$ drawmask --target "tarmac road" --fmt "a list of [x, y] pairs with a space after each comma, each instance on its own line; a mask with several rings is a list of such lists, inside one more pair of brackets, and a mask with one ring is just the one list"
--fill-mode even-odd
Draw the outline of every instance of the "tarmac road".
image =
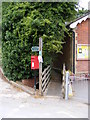
[[69, 99], [68, 101], [63, 100], [59, 98], [58, 99], [54, 98], [44, 98], [46, 97], [39, 98], [35, 98], [17, 88], [15, 88], [11, 85], [8, 83], [4, 81], [0, 78], [0, 119], [3, 118], [88, 118], [88, 105], [83, 103], [81, 103], [78, 101], [73, 100]]

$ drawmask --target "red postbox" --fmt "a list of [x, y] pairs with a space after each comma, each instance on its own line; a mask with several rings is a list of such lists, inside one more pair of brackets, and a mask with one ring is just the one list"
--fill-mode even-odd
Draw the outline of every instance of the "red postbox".
[[31, 56], [31, 69], [39, 69], [39, 63], [38, 56]]

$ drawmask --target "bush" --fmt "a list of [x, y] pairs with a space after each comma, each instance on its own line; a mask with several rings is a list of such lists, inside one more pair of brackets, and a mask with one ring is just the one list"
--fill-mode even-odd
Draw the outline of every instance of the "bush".
[[[3, 2], [2, 5], [2, 31], [2, 60], [3, 68], [5, 75], [11, 80], [15, 80], [13, 81], [29, 78], [33, 76], [33, 72], [31, 70], [31, 56], [32, 52], [31, 51], [31, 47], [35, 45], [38, 45], [40, 35], [43, 39], [43, 50], [44, 62], [45, 66], [50, 63], [53, 57], [53, 53], [56, 53], [61, 52], [63, 41], [64, 43], [64, 32], [68, 33], [68, 31], [65, 25], [65, 22], [73, 16], [75, 15], [75, 4], [77, 3], [40, 3], [36, 2], [36, 3], [23, 2], [17, 3], [19, 2], [13, 3], [15, 2]], [[65, 11], [68, 7], [72, 7], [68, 9], [70, 10], [69, 11]], [[46, 11], [47, 9], [47, 13]], [[73, 15], [72, 13], [73, 11]]]

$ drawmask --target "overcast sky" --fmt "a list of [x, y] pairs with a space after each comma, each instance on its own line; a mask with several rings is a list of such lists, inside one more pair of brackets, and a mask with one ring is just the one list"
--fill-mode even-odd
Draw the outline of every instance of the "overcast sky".
[[[79, 0], [80, 2], [79, 3], [80, 7], [83, 7], [84, 9], [88, 9], [88, 3], [90, 0]], [[90, 10], [90, 7], [89, 8]]]

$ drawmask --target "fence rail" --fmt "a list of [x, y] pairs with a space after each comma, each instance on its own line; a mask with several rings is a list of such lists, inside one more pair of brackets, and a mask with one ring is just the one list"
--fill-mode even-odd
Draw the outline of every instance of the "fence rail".
[[86, 80], [90, 80], [90, 77], [81, 76], [77, 76], [73, 75], [74, 76], [70, 75], [69, 79], [73, 82], [74, 81], [79, 81], [83, 80], [81, 81]]
[[51, 69], [50, 65], [45, 69], [44, 70], [42, 74], [42, 90], [44, 93], [49, 83], [51, 76]]

